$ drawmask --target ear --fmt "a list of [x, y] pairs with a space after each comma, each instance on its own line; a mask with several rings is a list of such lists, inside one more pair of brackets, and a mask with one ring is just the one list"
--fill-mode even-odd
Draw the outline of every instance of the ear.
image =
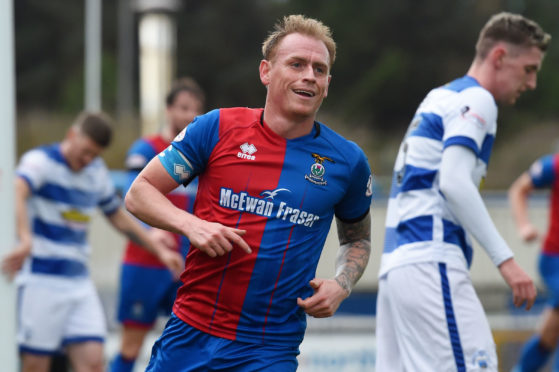
[[326, 86], [325, 89], [324, 93], [323, 98], [326, 98], [328, 94], [328, 90], [330, 82], [331, 82], [332, 76], [333, 75], [328, 75], [328, 81]]
[[73, 125], [69, 127], [66, 132], [65, 139], [71, 139], [75, 137], [77, 132], [77, 130]]
[[501, 43], [499, 43], [491, 49], [489, 56], [490, 60], [496, 70], [501, 69], [503, 62], [504, 59], [508, 53], [508, 51], [505, 45]]
[[260, 63], [259, 69], [260, 77], [261, 81], [263, 85], [268, 86], [270, 82], [270, 78], [271, 62], [267, 60], [263, 59]]

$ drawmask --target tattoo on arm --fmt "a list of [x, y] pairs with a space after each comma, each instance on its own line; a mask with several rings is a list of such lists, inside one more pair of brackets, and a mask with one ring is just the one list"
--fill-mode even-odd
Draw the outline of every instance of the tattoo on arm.
[[337, 219], [337, 228], [340, 247], [336, 261], [336, 280], [341, 287], [350, 293], [353, 287], [362, 275], [368, 263], [371, 249], [371, 219], [370, 213], [360, 221], [353, 223], [345, 223]]

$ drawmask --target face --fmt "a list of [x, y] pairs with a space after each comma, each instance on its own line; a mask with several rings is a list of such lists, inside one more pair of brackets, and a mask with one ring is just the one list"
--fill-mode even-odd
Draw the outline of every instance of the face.
[[544, 54], [538, 47], [522, 48], [517, 48], [509, 46], [497, 61], [497, 90], [495, 96], [496, 100], [502, 103], [511, 105], [515, 103], [522, 93], [528, 89], [532, 90], [536, 88], [537, 74], [540, 68]]
[[98, 156], [101, 154], [104, 148], [99, 145], [88, 137], [88, 136], [81, 133], [74, 128], [71, 127], [62, 145], [62, 152], [71, 169], [74, 171], [79, 171], [85, 167]]
[[270, 61], [262, 60], [260, 67], [260, 75], [262, 83], [268, 88], [266, 106], [272, 106], [273, 110], [290, 119], [298, 117], [312, 117], [313, 119], [328, 91], [328, 86], [331, 79], [329, 72], [329, 54], [324, 42], [309, 36], [295, 33], [284, 37], [278, 45], [274, 55]]
[[166, 108], [167, 118], [174, 135], [176, 135], [186, 127], [189, 123], [193, 121], [196, 116], [202, 114], [202, 104], [191, 92], [185, 91], [180, 91], [175, 97], [174, 102]]

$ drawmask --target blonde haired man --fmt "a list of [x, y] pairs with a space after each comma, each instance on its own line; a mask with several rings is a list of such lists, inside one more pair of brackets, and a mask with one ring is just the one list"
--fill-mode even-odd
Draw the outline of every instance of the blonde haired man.
[[[328, 92], [331, 66], [335, 57], [335, 46], [328, 27], [316, 20], [297, 15], [284, 17], [263, 45], [264, 58], [260, 63], [260, 80], [268, 88], [264, 109], [232, 108], [215, 110], [199, 117], [176, 138], [171, 147], [147, 165], [132, 186], [126, 198], [127, 208], [146, 223], [186, 235], [192, 244], [171, 318], [163, 334], [154, 346], [148, 371], [194, 370], [287, 372], [296, 370], [298, 349], [305, 332], [306, 316], [325, 317], [333, 315], [363, 272], [368, 262], [370, 247], [370, 209], [372, 178], [367, 160], [361, 149], [316, 120], [316, 113]], [[313, 277], [334, 214], [337, 222], [340, 247], [336, 276], [329, 279]], [[199, 186], [193, 215], [179, 210], [166, 201], [164, 194], [179, 184], [187, 184], [198, 174]]]

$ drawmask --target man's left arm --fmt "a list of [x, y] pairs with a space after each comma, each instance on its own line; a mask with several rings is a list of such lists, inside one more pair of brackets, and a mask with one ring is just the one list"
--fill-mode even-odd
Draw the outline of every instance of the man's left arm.
[[336, 220], [337, 224], [337, 228], [340, 245], [336, 262], [336, 282], [346, 291], [348, 297], [354, 286], [361, 277], [368, 263], [371, 249], [371, 225], [370, 212], [362, 220], [354, 223], [345, 223], [338, 219]]
[[336, 219], [340, 247], [336, 261], [336, 276], [332, 279], [325, 279], [315, 278], [309, 283], [315, 292], [312, 296], [305, 299], [298, 298], [296, 303], [304, 309], [306, 313], [314, 317], [320, 318], [333, 316], [343, 300], [348, 297], [352, 289], [362, 275], [368, 263], [371, 249], [370, 237], [371, 233], [371, 223], [370, 212], [365, 217], [359, 221], [355, 222], [349, 223]]
[[164, 244], [151, 236], [146, 229], [120, 206], [115, 212], [107, 216], [110, 223], [120, 232], [128, 237], [132, 241], [139, 245], [146, 250], [156, 255], [168, 268], [172, 272], [174, 276], [178, 278], [184, 267], [184, 261], [181, 255], [177, 252], [169, 248]]

